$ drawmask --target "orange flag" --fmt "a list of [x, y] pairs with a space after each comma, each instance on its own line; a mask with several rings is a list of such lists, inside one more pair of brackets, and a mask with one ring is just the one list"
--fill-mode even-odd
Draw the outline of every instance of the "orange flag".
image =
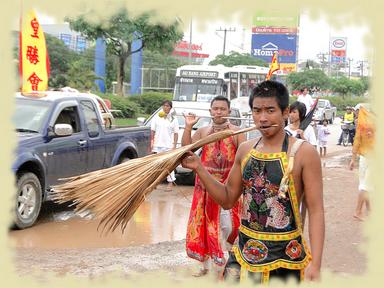
[[365, 155], [373, 149], [375, 137], [375, 118], [373, 113], [364, 108], [365, 107], [360, 106], [357, 122], [356, 132], [353, 145], [353, 152], [361, 155]]
[[49, 60], [45, 40], [44, 34], [33, 10], [31, 10], [21, 22], [21, 28], [19, 40], [20, 44], [19, 55], [19, 69], [21, 81], [22, 92], [43, 91], [48, 89], [49, 67]]
[[278, 62], [277, 56], [277, 52], [275, 51], [273, 56], [272, 57], [270, 68], [270, 69], [266, 77], [266, 80], [270, 80], [270, 79], [272, 75], [275, 71], [280, 70], [280, 66]]

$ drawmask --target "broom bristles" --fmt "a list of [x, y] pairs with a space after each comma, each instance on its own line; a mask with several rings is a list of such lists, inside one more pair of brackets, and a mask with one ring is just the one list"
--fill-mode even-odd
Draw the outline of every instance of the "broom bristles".
[[227, 137], [250, 131], [257, 128], [255, 127], [248, 128], [236, 131], [226, 130], [212, 134], [194, 143], [172, 150], [139, 158], [133, 159], [119, 165], [104, 169], [91, 172], [81, 175], [63, 179], [68, 182], [53, 187], [52, 197], [54, 201], [58, 203], [73, 202], [76, 212], [87, 212], [92, 211], [100, 220], [98, 228], [102, 227], [102, 232], [107, 233], [113, 231], [120, 226], [123, 233], [130, 219], [149, 193], [168, 175], [179, 165], [183, 156], [189, 151], [195, 151], [205, 145]]

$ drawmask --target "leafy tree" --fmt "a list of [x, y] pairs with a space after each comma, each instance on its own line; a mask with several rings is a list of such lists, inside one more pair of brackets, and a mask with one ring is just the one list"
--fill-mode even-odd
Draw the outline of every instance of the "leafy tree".
[[361, 83], [363, 87], [363, 91], [365, 92], [369, 90], [370, 86], [370, 78], [366, 76], [363, 77], [359, 79], [361, 80], [359, 80]]
[[93, 90], [98, 88], [96, 88], [95, 79], [99, 79], [95, 74], [92, 68], [85, 65], [83, 64], [85, 63], [84, 58], [79, 60], [72, 63], [71, 64], [69, 69], [67, 73], [68, 82], [68, 86], [75, 88], [79, 90]]
[[67, 72], [69, 71], [71, 63], [79, 59], [79, 54], [72, 50], [67, 47], [64, 42], [57, 38], [48, 34], [45, 34], [46, 44], [48, 52], [50, 64], [50, 68], [49, 87], [58, 88], [68, 86], [68, 79]]
[[349, 79], [345, 77], [341, 77], [337, 79], [333, 79], [331, 89], [335, 92], [339, 93], [343, 98], [348, 95], [360, 96], [364, 94], [365, 91], [367, 91], [363, 81], [361, 79], [357, 80]]
[[350, 83], [350, 93], [353, 95], [358, 96], [363, 95], [364, 91], [365, 93], [363, 82], [359, 80], [352, 80], [351, 78]]
[[[99, 23], [90, 22], [87, 18], [88, 15], [84, 14], [72, 19], [65, 18], [70, 24], [70, 29], [80, 32], [88, 39], [94, 40], [99, 37], [103, 37], [107, 43], [108, 51], [112, 52], [118, 59], [117, 76], [117, 94], [123, 95], [123, 83], [125, 76], [125, 64], [129, 56], [141, 50], [145, 47], [149, 49], [167, 51], [172, 50], [176, 41], [182, 39], [183, 34], [179, 30], [179, 26], [176, 20], [172, 23], [168, 25], [151, 22], [152, 13], [147, 12], [135, 17], [130, 16], [127, 10], [124, 8], [119, 10], [108, 19]], [[135, 51], [131, 51], [132, 43], [134, 40], [134, 32], [140, 32], [140, 38], [142, 42], [142, 46]]]
[[177, 67], [188, 64], [188, 60], [184, 61], [177, 58], [173, 56], [169, 53], [161, 53], [161, 51], [158, 51], [146, 50], [144, 51], [143, 52], [143, 66], [150, 68], [154, 68], [163, 67], [176, 69]]
[[321, 90], [327, 89], [330, 85], [330, 80], [327, 76], [322, 70], [318, 69], [309, 69], [302, 72], [293, 72], [287, 76], [287, 82], [291, 87], [292, 90], [298, 90], [302, 89], [306, 87], [310, 89], [315, 88], [315, 87]]
[[331, 88], [331, 90], [343, 96], [343, 98], [347, 95], [350, 90], [350, 82], [348, 78], [344, 77], [341, 77], [337, 79], [332, 79]]
[[229, 55], [217, 55], [216, 58], [208, 63], [211, 65], [216, 65], [221, 64], [228, 67], [232, 67], [236, 65], [252, 65], [259, 66], [268, 67], [268, 63], [260, 59], [254, 57], [248, 53], [240, 53], [232, 51], [231, 51]]

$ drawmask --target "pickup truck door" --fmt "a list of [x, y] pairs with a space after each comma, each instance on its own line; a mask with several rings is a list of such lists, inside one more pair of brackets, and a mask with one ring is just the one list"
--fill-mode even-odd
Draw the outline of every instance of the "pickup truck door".
[[72, 100], [59, 103], [55, 108], [49, 121], [49, 127], [53, 128], [55, 124], [70, 124], [73, 130], [73, 134], [68, 136], [58, 137], [59, 136], [49, 137], [47, 141], [45, 154], [43, 154], [47, 164], [47, 177], [46, 177], [48, 186], [58, 183], [58, 179], [68, 177], [85, 173], [87, 170], [87, 138], [81, 123], [79, 115], [79, 110], [77, 102]]
[[88, 100], [81, 100], [80, 103], [81, 111], [84, 117], [85, 124], [88, 141], [87, 146], [88, 151], [87, 156], [87, 170], [88, 172], [108, 167], [106, 161], [106, 148], [110, 143], [114, 141], [108, 137], [104, 137], [104, 132], [102, 129], [102, 119], [97, 115], [99, 115], [96, 111], [95, 102]]

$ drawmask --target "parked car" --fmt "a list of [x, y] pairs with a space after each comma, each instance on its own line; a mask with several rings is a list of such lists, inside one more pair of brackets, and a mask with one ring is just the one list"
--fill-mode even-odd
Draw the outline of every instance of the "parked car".
[[112, 128], [108, 129], [102, 124], [103, 120], [98, 101], [87, 93], [48, 91], [35, 94], [16, 94], [16, 108], [13, 118], [13, 123], [16, 129], [19, 139], [12, 170], [16, 176], [17, 186], [17, 192], [15, 203], [14, 223], [19, 228], [25, 228], [33, 225], [38, 217], [42, 202], [49, 199], [52, 184], [58, 184], [58, 179], [74, 176], [109, 167], [131, 159], [147, 155], [150, 148], [150, 129], [146, 127]]
[[[211, 104], [207, 102], [195, 102], [177, 101], [173, 101], [173, 107], [170, 113], [174, 113], [177, 120], [179, 124], [179, 131], [177, 147], [181, 147], [181, 141], [184, 130], [185, 124], [183, 113], [194, 113], [199, 116], [209, 116], [207, 117], [201, 117], [197, 123], [193, 126], [192, 133], [194, 133], [198, 128], [203, 127], [209, 125], [211, 121], [209, 109]], [[188, 184], [194, 184], [195, 175], [193, 171], [189, 169], [182, 167], [180, 164], [176, 169], [175, 173], [178, 182]], [[143, 125], [149, 127], [151, 126], [151, 122], [154, 116], [160, 112], [162, 108], [160, 106], [144, 123]], [[231, 117], [239, 118], [241, 117], [239, 109], [235, 108], [231, 108]], [[238, 119], [234, 119], [230, 120], [232, 124], [242, 127], [245, 125], [242, 120]], [[142, 121], [142, 118], [137, 120]], [[200, 151], [196, 152], [199, 154]]]
[[336, 116], [337, 112], [337, 108], [331, 105], [330, 101], [325, 99], [319, 99], [313, 116], [313, 120], [316, 121], [321, 121], [324, 119], [328, 120], [328, 123], [332, 124]]

